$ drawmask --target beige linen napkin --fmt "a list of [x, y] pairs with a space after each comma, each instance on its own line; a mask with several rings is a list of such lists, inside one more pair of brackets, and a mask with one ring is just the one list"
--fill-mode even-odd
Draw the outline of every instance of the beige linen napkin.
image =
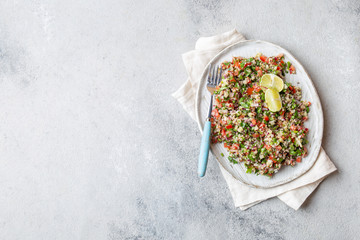
[[[268, 189], [258, 189], [249, 187], [236, 180], [219, 164], [219, 166], [228, 185], [234, 201], [235, 206], [244, 210], [262, 201], [276, 196], [289, 206], [296, 210], [301, 206], [306, 199], [316, 188], [325, 177], [337, 169], [321, 147], [318, 158], [313, 167], [305, 174], [291, 182], [280, 186]], [[203, 37], [198, 39], [195, 46], [195, 50], [183, 54], [182, 56], [188, 75], [188, 79], [172, 96], [179, 101], [187, 113], [196, 121], [195, 110], [196, 92], [203, 70], [207, 64], [215, 55], [226, 47], [241, 40], [245, 40], [244, 36], [239, 33], [235, 29], [213, 37]]]

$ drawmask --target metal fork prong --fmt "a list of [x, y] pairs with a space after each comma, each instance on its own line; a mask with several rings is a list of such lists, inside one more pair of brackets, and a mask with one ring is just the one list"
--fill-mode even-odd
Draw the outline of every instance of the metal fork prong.
[[211, 84], [211, 74], [210, 76], [212, 66], [211, 65], [210, 63], [209, 65], [208, 72], [207, 77], [208, 75], [207, 83], [210, 84]]
[[216, 85], [217, 86], [220, 84], [222, 76], [222, 68], [220, 68], [220, 70], [219, 75], [217, 80]]
[[214, 67], [213, 68], [211, 81], [211, 85], [214, 85], [216, 78], [216, 66]]
[[217, 79], [218, 79], [219, 69], [220, 68], [216, 67], [216, 72], [214, 82], [213, 84], [216, 85]]

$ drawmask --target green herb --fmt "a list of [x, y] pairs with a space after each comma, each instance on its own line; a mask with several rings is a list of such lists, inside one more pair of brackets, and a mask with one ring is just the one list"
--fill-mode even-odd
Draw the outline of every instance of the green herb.
[[290, 150], [294, 150], [295, 148], [294, 144], [291, 144], [290, 146]]
[[291, 63], [289, 62], [287, 62], [287, 69], [289, 69], [291, 65]]
[[249, 103], [241, 102], [240, 101], [240, 105], [245, 108], [247, 109], [251, 108], [250, 107]]
[[234, 164], [238, 164], [238, 163], [233, 157], [229, 156], [228, 159], [230, 162]]
[[222, 87], [217, 91], [220, 92], [223, 90], [225, 90], [229, 88], [228, 86], [224, 86]]
[[258, 107], [257, 109], [257, 113], [260, 114], [261, 114], [262, 110], [261, 107]]
[[261, 100], [264, 101], [265, 101], [265, 95], [263, 91], [262, 91], [260, 95]]
[[302, 152], [299, 148], [296, 152], [297, 156], [301, 156], [302, 154]]
[[245, 71], [245, 76], [248, 77], [252, 72], [250, 68], [246, 68]]

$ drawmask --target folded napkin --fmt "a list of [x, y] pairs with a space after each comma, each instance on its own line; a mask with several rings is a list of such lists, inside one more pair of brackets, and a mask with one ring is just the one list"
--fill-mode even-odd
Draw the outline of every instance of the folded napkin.
[[[277, 187], [266, 189], [261, 189], [253, 188], [243, 184], [234, 178], [219, 164], [222, 173], [228, 185], [236, 207], [244, 210], [262, 201], [276, 196], [289, 206], [296, 210], [300, 207], [309, 195], [313, 192], [324, 178], [337, 169], [321, 147], [318, 158], [312, 168], [306, 173], [300, 177], [286, 184]], [[178, 100], [188, 114], [196, 121], [195, 109], [196, 93], [202, 73], [207, 64], [215, 55], [228, 46], [246, 38], [235, 29], [216, 36], [199, 38], [195, 46], [195, 50], [183, 54], [182, 56], [188, 75], [188, 79], [172, 96]]]

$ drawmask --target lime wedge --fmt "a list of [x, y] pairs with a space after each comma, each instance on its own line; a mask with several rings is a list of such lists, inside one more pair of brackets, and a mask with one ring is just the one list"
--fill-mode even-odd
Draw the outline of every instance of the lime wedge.
[[273, 74], [266, 74], [262, 76], [260, 82], [260, 86], [263, 87], [263, 90], [269, 89], [271, 88], [278, 91], [278, 92], [282, 91], [284, 87], [284, 83], [282, 79], [279, 77]]
[[278, 91], [270, 88], [271, 89], [267, 89], [265, 93], [265, 101], [269, 110], [273, 112], [277, 112], [282, 108], [282, 104], [280, 95]]

